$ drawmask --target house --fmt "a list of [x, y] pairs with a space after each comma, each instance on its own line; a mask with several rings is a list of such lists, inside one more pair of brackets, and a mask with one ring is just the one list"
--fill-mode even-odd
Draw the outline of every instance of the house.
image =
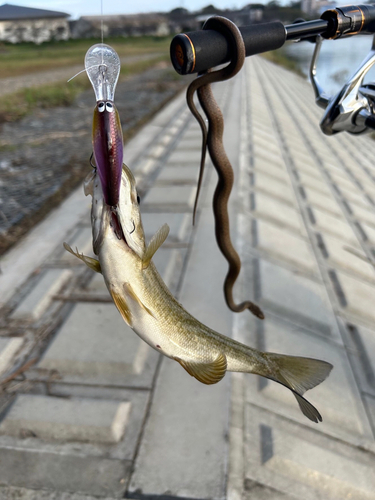
[[153, 36], [165, 36], [170, 34], [171, 30], [169, 19], [166, 15], [154, 13], [147, 13], [143, 14], [122, 15], [88, 16], [84, 16], [71, 23], [72, 38], [100, 37], [102, 25], [103, 31], [105, 37], [110, 36], [140, 36], [144, 35]]
[[0, 6], [0, 40], [14, 43], [25, 42], [32, 42], [39, 44], [45, 41], [56, 40], [65, 40], [70, 37], [69, 24], [67, 19], [69, 14], [50, 10], [31, 8], [8, 4], [4, 4]]

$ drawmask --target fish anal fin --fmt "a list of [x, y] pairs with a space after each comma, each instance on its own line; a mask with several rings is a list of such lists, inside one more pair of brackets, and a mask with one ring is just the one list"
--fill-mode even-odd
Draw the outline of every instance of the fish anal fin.
[[110, 286], [109, 289], [112, 298], [116, 306], [123, 318], [127, 325], [132, 328], [133, 323], [132, 320], [132, 315], [129, 307], [124, 297], [118, 293], [114, 291]]
[[227, 369], [227, 362], [225, 354], [220, 353], [217, 358], [213, 361], [208, 363], [198, 362], [191, 362], [183, 360], [179, 358], [174, 358], [188, 373], [202, 383], [209, 385], [217, 383], [224, 377]]
[[166, 239], [169, 233], [170, 228], [169, 228], [168, 224], [164, 224], [155, 234], [151, 239], [145, 251], [144, 255], [142, 259], [142, 269], [146, 269], [149, 265], [153, 256], [156, 252], [159, 249]]
[[101, 273], [101, 267], [100, 263], [97, 259], [87, 256], [82, 253], [79, 253], [78, 249], [76, 247], [76, 252], [74, 252], [70, 246], [65, 242], [64, 241], [63, 245], [65, 249], [66, 250], [86, 264], [88, 267], [96, 272]]
[[140, 307], [149, 314], [153, 317], [155, 318], [155, 317], [153, 313], [141, 300], [134, 291], [130, 283], [124, 283], [124, 289], [127, 294], [136, 302], [137, 302]]

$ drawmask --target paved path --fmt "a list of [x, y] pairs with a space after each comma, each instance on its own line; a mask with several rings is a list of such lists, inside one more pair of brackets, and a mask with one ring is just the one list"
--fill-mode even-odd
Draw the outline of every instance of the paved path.
[[[41, 85], [50, 84], [63, 81], [67, 81], [75, 75], [83, 70], [83, 64], [61, 68], [14, 77], [0, 78], [0, 96], [15, 92], [24, 88], [37, 87]], [[154, 53], [150, 54], [146, 54], [123, 57], [121, 60], [122, 65], [129, 64], [144, 60], [151, 60], [159, 57], [162, 53]]]
[[125, 155], [138, 180], [144, 224], [149, 238], [164, 221], [169, 223], [172, 231], [164, 247], [157, 252], [155, 262], [169, 287], [188, 310], [209, 326], [260, 349], [323, 358], [335, 364], [330, 378], [307, 395], [322, 413], [324, 421], [319, 426], [308, 421], [300, 412], [292, 395], [278, 385], [251, 375], [231, 374], [216, 386], [206, 387], [191, 379], [178, 364], [149, 349], [126, 326], [110, 301], [102, 280], [62, 250], [62, 240], [84, 252], [90, 252], [89, 200], [78, 190], [0, 262], [1, 332], [0, 372], [3, 380], [29, 360], [36, 360], [34, 365], [10, 383], [1, 401], [0, 442], [0, 499], [66, 499], [81, 500], [127, 498], [266, 500], [375, 499], [375, 272], [372, 266], [346, 250], [347, 246], [371, 258], [375, 241], [375, 170], [373, 166], [375, 143], [369, 138], [344, 135], [329, 138], [322, 135], [318, 126], [321, 111], [314, 107], [310, 86], [295, 75], [254, 56], [235, 80], [214, 87], [226, 118], [226, 148], [236, 168], [237, 183], [231, 205], [233, 236], [243, 260], [241, 281], [236, 291], [239, 299], [252, 298], [263, 308], [267, 318], [262, 322], [245, 313], [234, 315], [224, 305], [222, 286], [226, 265], [214, 243], [213, 220], [210, 207], [216, 176], [208, 164], [196, 227], [190, 226], [200, 148], [200, 132], [187, 110], [183, 96], [179, 96], [129, 143]]

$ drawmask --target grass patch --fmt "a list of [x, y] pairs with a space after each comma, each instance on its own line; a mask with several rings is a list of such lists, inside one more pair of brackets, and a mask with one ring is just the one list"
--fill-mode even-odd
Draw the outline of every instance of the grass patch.
[[90, 82], [74, 81], [68, 84], [64, 82], [37, 87], [23, 89], [11, 94], [7, 94], [6, 99], [0, 100], [0, 123], [5, 122], [13, 122], [22, 118], [37, 108], [48, 108], [60, 106], [69, 106], [80, 92], [90, 87]]
[[299, 66], [298, 61], [292, 58], [286, 54], [286, 53], [282, 46], [280, 49], [275, 50], [261, 54], [261, 56], [268, 60], [285, 68], [305, 78], [307, 76], [300, 70]]
[[[91, 87], [89, 80], [84, 74], [68, 83], [62, 82], [23, 89], [14, 93], [6, 95], [6, 99], [0, 100], [0, 123], [16, 121], [31, 113], [37, 108], [51, 108], [61, 106], [68, 106], [72, 104], [79, 93]], [[130, 64], [122, 65], [121, 70], [120, 79], [122, 79], [143, 72], [161, 62], [169, 61], [169, 55], [165, 54], [156, 58], [139, 61]]]
[[[87, 39], [71, 40], [56, 42], [46, 42], [40, 45], [29, 43], [12, 44], [4, 42], [0, 42], [0, 58], [1, 78], [18, 76], [48, 70], [82, 64], [83, 69], [84, 56], [90, 46], [101, 41], [96, 38], [94, 39]], [[105, 42], [113, 47], [118, 53], [120, 57], [160, 52], [169, 53], [169, 48], [171, 37], [115, 37], [106, 39]]]
[[120, 77], [126, 77], [141, 73], [161, 62], [169, 62], [170, 58], [169, 57], [169, 52], [159, 56], [155, 58], [149, 59], [144, 60], [128, 64], [122, 64], [120, 72]]

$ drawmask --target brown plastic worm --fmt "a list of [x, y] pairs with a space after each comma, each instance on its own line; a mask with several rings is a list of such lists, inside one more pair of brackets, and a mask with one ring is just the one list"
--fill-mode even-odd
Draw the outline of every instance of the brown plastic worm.
[[[206, 148], [208, 148], [212, 161], [218, 175], [218, 181], [213, 200], [213, 208], [215, 219], [215, 233], [218, 246], [228, 263], [229, 268], [224, 283], [224, 294], [227, 305], [233, 312], [241, 312], [248, 308], [259, 319], [264, 319], [264, 315], [260, 308], [249, 300], [236, 305], [233, 296], [233, 287], [241, 270], [241, 261], [231, 241], [228, 208], [228, 201], [232, 189], [234, 178], [233, 170], [224, 148], [223, 141], [224, 122], [221, 111], [213, 95], [210, 83], [226, 80], [236, 75], [242, 67], [245, 57], [245, 49], [243, 39], [236, 25], [225, 18], [216, 16], [208, 19], [203, 29], [213, 29], [223, 34], [230, 42], [233, 54], [231, 62], [225, 67], [216, 71], [204, 73], [191, 83], [187, 91], [187, 103], [192, 113], [199, 123], [202, 130], [202, 148], [200, 170], [197, 191], [194, 208], [194, 220], [204, 171]], [[197, 110], [194, 103], [193, 98], [196, 91], [201, 105], [207, 117], [209, 126], [208, 131], [204, 120]]]

